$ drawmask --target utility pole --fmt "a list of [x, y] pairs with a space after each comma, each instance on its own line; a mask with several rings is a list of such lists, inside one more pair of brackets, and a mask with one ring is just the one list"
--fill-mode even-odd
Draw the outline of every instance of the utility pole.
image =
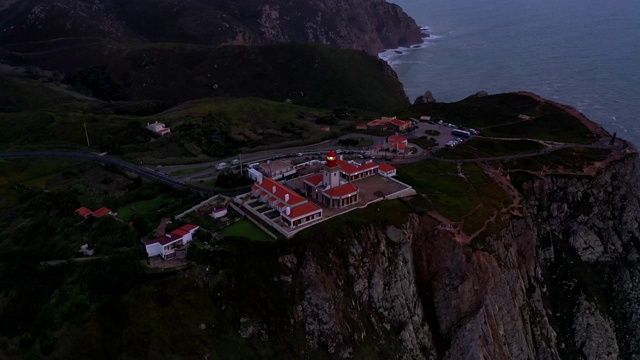
[[87, 142], [87, 145], [90, 149], [90, 143], [87, 130], [86, 126], [86, 122], [84, 123], [83, 124], [84, 129]]
[[243, 175], [243, 165], [242, 161], [241, 152], [239, 153], [240, 169], [240, 174], [242, 178]]

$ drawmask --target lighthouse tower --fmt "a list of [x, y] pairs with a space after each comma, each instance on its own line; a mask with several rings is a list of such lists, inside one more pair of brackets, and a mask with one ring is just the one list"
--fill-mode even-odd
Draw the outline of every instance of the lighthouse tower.
[[337, 163], [336, 158], [336, 153], [331, 149], [327, 154], [326, 159], [326, 163], [323, 169], [323, 176], [322, 183], [327, 189], [336, 187], [340, 185], [340, 167]]

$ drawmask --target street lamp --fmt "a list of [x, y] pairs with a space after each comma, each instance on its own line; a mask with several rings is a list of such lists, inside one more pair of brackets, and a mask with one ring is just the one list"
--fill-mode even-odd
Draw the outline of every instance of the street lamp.
[[89, 149], [90, 147], [90, 143], [87, 130], [86, 126], [86, 122], [84, 123], [83, 124], [84, 129], [87, 142], [87, 145]]

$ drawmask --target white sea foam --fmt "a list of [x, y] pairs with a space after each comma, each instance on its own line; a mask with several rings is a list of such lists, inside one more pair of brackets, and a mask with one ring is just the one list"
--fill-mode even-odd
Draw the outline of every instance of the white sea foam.
[[[420, 28], [423, 32], [427, 36], [423, 38], [423, 42], [420, 44], [415, 44], [408, 47], [399, 47], [395, 49], [386, 49], [382, 52], [378, 54], [379, 58], [385, 61], [392, 66], [399, 64], [409, 63], [411, 62], [401, 62], [397, 59], [411, 52], [423, 49], [429, 47], [431, 41], [442, 38], [439, 36], [424, 32], [429, 30], [429, 27], [425, 26], [420, 26]], [[424, 64], [424, 61], [419, 63]]]

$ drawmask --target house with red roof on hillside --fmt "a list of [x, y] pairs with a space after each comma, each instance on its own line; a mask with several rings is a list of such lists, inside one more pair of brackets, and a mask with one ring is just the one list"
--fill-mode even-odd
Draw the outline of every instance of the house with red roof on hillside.
[[94, 211], [92, 211], [88, 208], [84, 207], [81, 207], [77, 209], [76, 208], [75, 213], [77, 213], [85, 219], [91, 216], [95, 218], [100, 218], [105, 216], [106, 215], [115, 215], [111, 210], [105, 207], [102, 207]]
[[153, 124], [147, 123], [147, 129], [153, 132], [158, 135], [163, 136], [171, 132], [169, 128], [165, 127], [165, 124], [157, 121], [156, 120]]
[[193, 235], [199, 228], [199, 226], [191, 224], [186, 224], [177, 229], [176, 229], [165, 235], [145, 242], [145, 247], [148, 257], [159, 256], [166, 260], [176, 256], [176, 251], [184, 250], [184, 246], [193, 240]]
[[76, 208], [75, 213], [77, 213], [85, 219], [92, 215], [92, 211], [89, 209], [85, 207], [81, 207], [77, 209]]
[[381, 117], [383, 118], [373, 120], [366, 124], [369, 129], [375, 129], [390, 130], [398, 132], [405, 132], [412, 125], [411, 121], [400, 120], [395, 117], [390, 118], [388, 117]]
[[105, 207], [101, 207], [93, 212], [93, 216], [97, 218], [100, 218], [106, 215], [111, 215], [113, 214], [111, 210]]
[[400, 136], [396, 135], [392, 135], [386, 138], [385, 147], [388, 150], [395, 151], [400, 154], [404, 154], [407, 146], [408, 142], [407, 138]]

